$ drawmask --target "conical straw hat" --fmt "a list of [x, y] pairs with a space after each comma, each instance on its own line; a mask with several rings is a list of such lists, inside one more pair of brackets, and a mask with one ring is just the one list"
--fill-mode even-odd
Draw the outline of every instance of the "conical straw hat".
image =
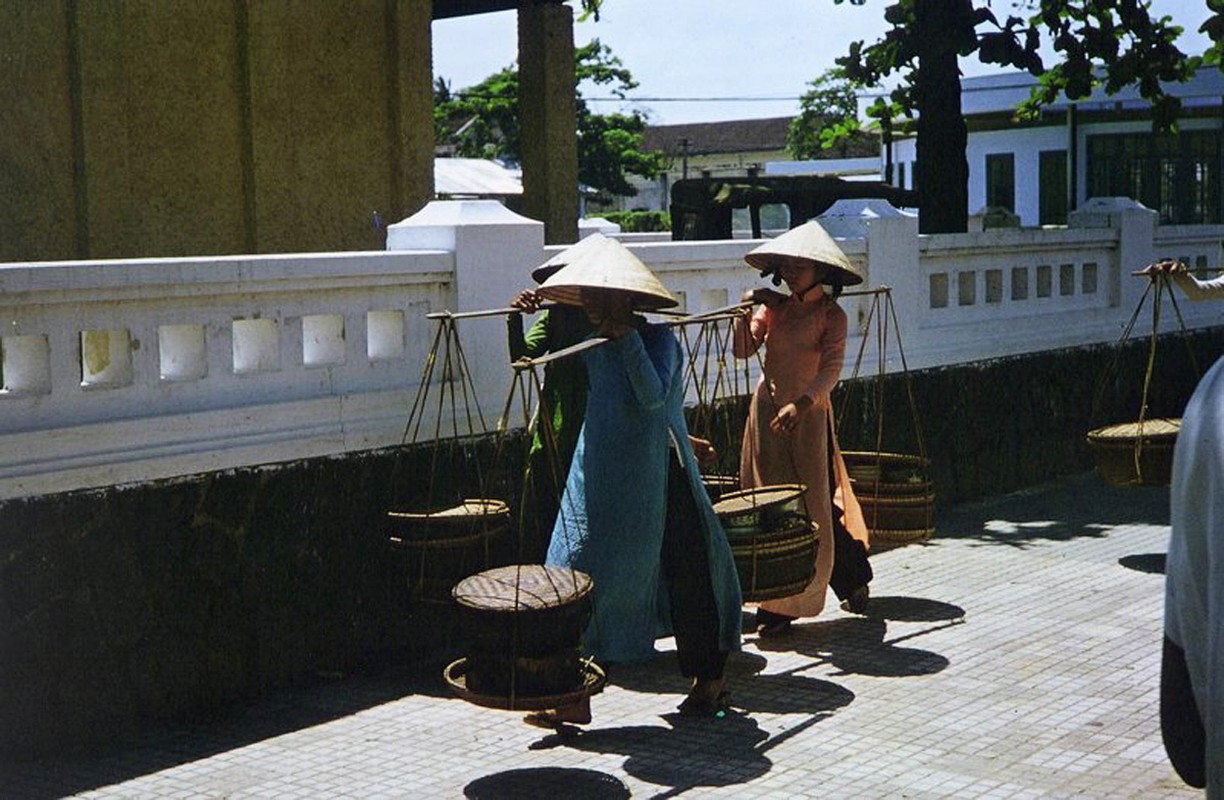
[[816, 220], [811, 220], [765, 243], [746, 254], [745, 259], [749, 265], [768, 275], [777, 271], [788, 262], [806, 266], [821, 264], [830, 267], [830, 273], [824, 282], [846, 286], [858, 285], [864, 281], [864, 276], [850, 261], [841, 249]]
[[619, 241], [603, 236], [601, 241], [588, 245], [568, 263], [544, 281], [537, 292], [547, 299], [570, 305], [582, 305], [581, 290], [585, 288], [611, 289], [633, 294], [635, 308], [656, 309], [674, 307], [679, 303], [650, 270]]
[[609, 237], [597, 231], [583, 238], [576, 243], [555, 254], [541, 265], [532, 270], [532, 278], [537, 284], [542, 283], [555, 272], [579, 257], [590, 248], [597, 247], [601, 241], [605, 240]]

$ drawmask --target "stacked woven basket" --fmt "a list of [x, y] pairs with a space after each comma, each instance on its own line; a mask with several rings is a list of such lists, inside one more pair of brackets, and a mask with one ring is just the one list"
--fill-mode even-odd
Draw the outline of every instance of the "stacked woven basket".
[[843, 457], [853, 490], [860, 503], [871, 537], [873, 550], [885, 549], [928, 539], [934, 532], [934, 490], [929, 475], [930, 459], [915, 455], [868, 451], [843, 451]]
[[817, 529], [802, 510], [802, 499], [805, 487], [798, 484], [784, 484], [723, 493], [714, 507], [730, 543], [744, 601], [757, 602], [799, 594], [813, 579], [818, 541]]

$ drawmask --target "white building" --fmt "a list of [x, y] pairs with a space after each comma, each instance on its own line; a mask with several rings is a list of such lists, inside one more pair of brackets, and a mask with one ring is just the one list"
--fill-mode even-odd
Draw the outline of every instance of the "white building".
[[[1027, 98], [1037, 79], [1022, 72], [963, 79], [962, 106], [968, 127], [969, 213], [974, 214], [988, 206], [1005, 207], [1019, 216], [1022, 225], [1065, 224], [1068, 212], [1092, 197], [1131, 197], [1158, 212], [1160, 224], [1214, 224], [1222, 222], [1221, 199], [1224, 75], [1216, 69], [1202, 69], [1187, 83], [1166, 85], [1166, 91], [1181, 99], [1183, 108], [1177, 136], [1156, 136], [1152, 131], [1148, 104], [1132, 86], [1110, 97], [1098, 88], [1088, 99], [1072, 102], [1061, 100], [1045, 108], [1039, 120], [1015, 121], [1014, 109]], [[903, 188], [914, 188], [915, 139], [898, 137], [893, 143], [894, 183]]]

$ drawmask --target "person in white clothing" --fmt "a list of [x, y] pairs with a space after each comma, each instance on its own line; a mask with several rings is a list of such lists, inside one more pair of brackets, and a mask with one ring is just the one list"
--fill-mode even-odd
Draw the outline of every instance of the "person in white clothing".
[[[1224, 358], [1219, 359], [1199, 383], [1184, 412], [1175, 448], [1171, 487], [1171, 534], [1166, 565], [1164, 634], [1160, 694], [1161, 729], [1165, 750], [1178, 775], [1190, 785], [1205, 789], [1208, 800], [1224, 800]], [[1144, 274], [1167, 273], [1191, 301], [1224, 297], [1224, 275], [1207, 281], [1195, 278], [1180, 261], [1163, 260], [1144, 268]]]
[[1164, 259], [1146, 266], [1140, 273], [1151, 275], [1158, 273], [1167, 273], [1172, 280], [1186, 295], [1189, 299], [1194, 301], [1215, 298], [1224, 298], [1224, 273], [1212, 279], [1200, 279], [1191, 274], [1185, 263], [1174, 259]]

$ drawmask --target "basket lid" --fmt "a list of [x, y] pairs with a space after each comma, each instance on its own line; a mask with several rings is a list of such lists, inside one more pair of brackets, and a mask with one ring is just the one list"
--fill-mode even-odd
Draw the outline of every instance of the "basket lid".
[[566, 567], [554, 565], [527, 564], [503, 566], [478, 573], [459, 582], [452, 591], [452, 596], [460, 605], [477, 610], [503, 612], [537, 610], [560, 607], [580, 599], [589, 593], [593, 586], [593, 580], [585, 573]]
[[414, 512], [410, 511], [388, 511], [389, 516], [397, 518], [426, 521], [436, 521], [440, 523], [456, 523], [483, 519], [489, 516], [509, 515], [509, 505], [503, 501], [495, 499], [479, 499], [464, 499], [458, 505], [433, 511]]
[[1131, 440], [1139, 438], [1148, 439], [1175, 439], [1180, 429], [1181, 418], [1155, 418], [1138, 421], [1111, 425], [1093, 430], [1088, 433], [1088, 439], [1107, 440]]
[[733, 514], [760, 508], [786, 504], [801, 496], [806, 489], [802, 484], [780, 484], [736, 491], [722, 495], [718, 502], [714, 504], [714, 509], [717, 514]]

